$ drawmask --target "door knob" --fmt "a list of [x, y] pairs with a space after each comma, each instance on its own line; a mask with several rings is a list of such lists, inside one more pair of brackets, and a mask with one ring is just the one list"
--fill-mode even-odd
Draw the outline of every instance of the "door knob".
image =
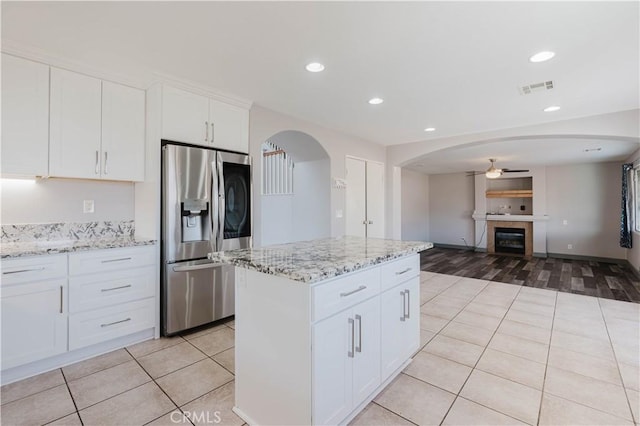
[[365, 220], [364, 219], [363, 224], [367, 225], [367, 221]]
[[373, 224], [373, 221], [369, 220], [371, 221], [368, 221], [368, 224]]

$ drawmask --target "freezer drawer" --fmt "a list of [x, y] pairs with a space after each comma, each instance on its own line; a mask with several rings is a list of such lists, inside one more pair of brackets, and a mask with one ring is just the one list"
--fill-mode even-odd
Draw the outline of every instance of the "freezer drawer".
[[233, 266], [216, 264], [208, 260], [165, 264], [164, 277], [165, 281], [163, 299], [163, 334], [169, 335], [223, 318], [234, 315], [235, 301], [234, 275], [235, 271]]

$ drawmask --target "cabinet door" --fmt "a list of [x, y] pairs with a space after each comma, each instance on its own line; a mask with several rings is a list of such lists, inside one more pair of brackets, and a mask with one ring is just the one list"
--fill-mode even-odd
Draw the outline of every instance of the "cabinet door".
[[101, 175], [103, 179], [133, 181], [144, 181], [145, 125], [145, 91], [105, 81], [102, 86], [102, 142]]
[[353, 308], [353, 316], [355, 323], [355, 354], [353, 362], [353, 407], [357, 406], [379, 386], [381, 382], [380, 367], [380, 297], [377, 296], [357, 305]]
[[406, 323], [405, 315], [406, 311], [406, 297], [404, 292], [404, 288], [401, 284], [385, 292], [381, 296], [381, 369], [382, 379], [384, 380], [388, 377], [402, 365], [406, 359], [405, 356], [408, 351], [405, 341]]
[[364, 222], [366, 218], [366, 183], [365, 179], [366, 173], [366, 162], [362, 160], [346, 157], [346, 181], [347, 181], [345, 198], [346, 200], [346, 234], [354, 236], [366, 237], [366, 226]]
[[213, 100], [209, 100], [210, 122], [211, 127], [210, 131], [211, 143], [215, 148], [225, 149], [244, 153], [248, 153], [248, 139], [249, 117], [249, 111], [245, 109]]
[[418, 276], [402, 284], [400, 288], [404, 290], [407, 298], [407, 313], [404, 328], [403, 336], [404, 342], [403, 346], [405, 350], [403, 359], [406, 360], [414, 355], [419, 348], [420, 340], [420, 278]]
[[2, 54], [2, 116], [1, 120], [2, 144], [2, 161], [1, 165], [3, 175], [19, 175], [42, 176], [48, 175], [49, 95], [49, 66], [15, 57], [7, 54]]
[[67, 348], [67, 334], [66, 279], [39, 282], [35, 284], [25, 284], [3, 287], [0, 299], [2, 354], [2, 368], [5, 369], [42, 359], [65, 352]]
[[366, 167], [366, 185], [367, 189], [366, 196], [367, 228], [367, 237], [372, 238], [384, 238], [384, 164], [368, 161]]
[[165, 85], [163, 89], [162, 112], [162, 137], [169, 140], [202, 145], [210, 145], [209, 102], [208, 98]]
[[352, 372], [353, 350], [355, 325], [350, 310], [335, 315], [320, 322], [313, 326], [313, 337], [312, 350], [313, 354], [312, 377], [313, 389], [312, 393], [314, 402], [312, 418], [314, 424], [337, 424], [345, 418], [352, 410]]
[[101, 80], [83, 75], [51, 67], [50, 130], [50, 175], [57, 177], [90, 178], [100, 178], [101, 103]]

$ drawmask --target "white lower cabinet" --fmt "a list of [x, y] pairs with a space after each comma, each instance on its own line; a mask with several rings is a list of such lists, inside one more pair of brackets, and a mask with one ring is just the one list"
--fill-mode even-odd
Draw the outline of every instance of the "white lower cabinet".
[[2, 348], [1, 352], [2, 368], [5, 369], [47, 358], [67, 351], [67, 282], [66, 255], [37, 258], [28, 258], [2, 261], [2, 278], [0, 304]]
[[396, 370], [418, 349], [419, 343], [415, 338], [417, 332], [419, 336], [420, 306], [419, 277], [415, 277], [381, 294], [381, 372], [383, 377], [390, 375]]

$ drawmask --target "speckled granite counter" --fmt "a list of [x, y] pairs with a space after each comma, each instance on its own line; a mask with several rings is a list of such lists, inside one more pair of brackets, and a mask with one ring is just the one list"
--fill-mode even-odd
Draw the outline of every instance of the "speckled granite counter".
[[110, 238], [79, 240], [63, 240], [43, 241], [21, 242], [2, 243], [0, 246], [0, 258], [4, 259], [31, 256], [91, 250], [128, 247], [154, 244], [157, 240], [145, 239], [138, 239], [130, 237], [122, 237], [118, 238]]
[[268, 274], [279, 276], [306, 283], [312, 283], [355, 271], [413, 253], [432, 248], [433, 244], [428, 242], [406, 241], [353, 237], [320, 239], [252, 249], [243, 249], [212, 253], [208, 254], [210, 259], [218, 262], [230, 264]]

